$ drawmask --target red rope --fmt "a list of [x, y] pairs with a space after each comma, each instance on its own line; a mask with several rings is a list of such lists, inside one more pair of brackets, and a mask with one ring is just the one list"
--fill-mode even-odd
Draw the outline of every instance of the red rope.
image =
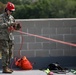
[[[18, 53], [20, 58], [21, 55], [20, 50], [22, 49], [23, 43], [23, 38], [22, 33], [20, 33], [21, 35], [21, 42], [20, 47]], [[19, 30], [22, 31], [22, 30], [23, 29]]]
[[[20, 33], [21, 35], [21, 41], [20, 48], [18, 50], [19, 57], [21, 57], [20, 49], [21, 51], [23, 44], [23, 38], [22, 33]], [[13, 65], [16, 61], [16, 57], [17, 58], [16, 56], [11, 64], [11, 70]], [[22, 30], [22, 26], [20, 30], [21, 32]], [[15, 32], [15, 29], [14, 30]]]
[[17, 32], [22, 33], [20, 34], [25, 34], [31, 36], [37, 37], [40, 38], [51, 41], [58, 42], [59, 43], [68, 45], [76, 47], [76, 44], [75, 44], [68, 42], [63, 41], [54, 39], [41, 36], [37, 35], [24, 32], [15, 30]]

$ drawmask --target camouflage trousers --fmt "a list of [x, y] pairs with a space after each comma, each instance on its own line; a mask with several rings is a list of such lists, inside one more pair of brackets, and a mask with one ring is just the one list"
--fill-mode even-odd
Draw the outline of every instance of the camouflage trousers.
[[0, 47], [2, 58], [2, 66], [8, 66], [10, 64], [10, 60], [12, 56], [12, 51], [13, 45], [14, 45], [12, 40], [6, 41], [8, 40], [0, 40]]

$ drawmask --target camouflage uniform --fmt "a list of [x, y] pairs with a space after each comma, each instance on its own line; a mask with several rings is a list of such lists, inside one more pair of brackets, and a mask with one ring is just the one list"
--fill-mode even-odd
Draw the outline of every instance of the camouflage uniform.
[[13, 41], [13, 37], [12, 32], [14, 31], [8, 31], [8, 27], [12, 26], [13, 23], [15, 23], [14, 17], [11, 15], [9, 16], [5, 13], [4, 13], [0, 15], [0, 47], [2, 48], [0, 48], [2, 52], [2, 66], [8, 66], [10, 62], [10, 60], [12, 53]]

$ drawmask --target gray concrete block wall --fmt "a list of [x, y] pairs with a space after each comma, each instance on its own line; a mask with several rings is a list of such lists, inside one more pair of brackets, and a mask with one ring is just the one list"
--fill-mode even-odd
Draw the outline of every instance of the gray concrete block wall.
[[[66, 18], [62, 18], [58, 19], [26, 19], [16, 20], [21, 23], [22, 27], [22, 31], [24, 32], [33, 34], [45, 37], [54, 39], [63, 41], [67, 42], [76, 43], [76, 18], [70, 18], [72, 19]], [[76, 56], [76, 47], [74, 47], [72, 46], [59, 43], [48, 40], [42, 39], [43, 38], [38, 38], [36, 37], [23, 34], [23, 43], [21, 51], [20, 49], [20, 54], [23, 56], [24, 55], [28, 57], [47, 57], [54, 56], [52, 57], [67, 56]], [[14, 44], [15, 42], [15, 47], [13, 52], [14, 56], [17, 56], [18, 58], [19, 54], [19, 49], [21, 45], [22, 38], [20, 34], [16, 32], [15, 34], [14, 32], [15, 39]]]

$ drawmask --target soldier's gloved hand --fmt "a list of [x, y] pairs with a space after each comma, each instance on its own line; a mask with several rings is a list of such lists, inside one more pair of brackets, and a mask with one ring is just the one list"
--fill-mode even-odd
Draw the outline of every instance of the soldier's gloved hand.
[[21, 27], [20, 23], [15, 23], [17, 24], [13, 26], [15, 30], [19, 30]]
[[17, 29], [20, 29], [21, 27], [20, 23], [17, 23]]

